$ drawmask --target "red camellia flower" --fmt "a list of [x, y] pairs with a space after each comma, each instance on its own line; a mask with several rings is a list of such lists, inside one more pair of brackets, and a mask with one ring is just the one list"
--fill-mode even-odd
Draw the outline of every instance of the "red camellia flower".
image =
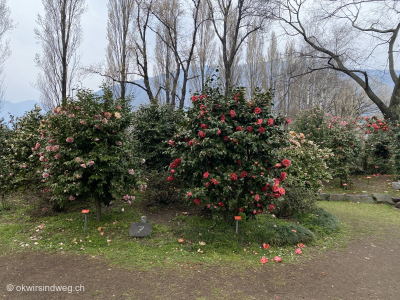
[[286, 179], [287, 175], [287, 173], [286, 172], [282, 172], [280, 175], [280, 179], [283, 181]]
[[191, 102], [195, 102], [198, 101], [198, 96], [192, 96], [191, 100], [193, 101]]
[[202, 100], [207, 97], [207, 96], [203, 94], [203, 95], [200, 96], [200, 100]]
[[286, 118], [286, 124], [290, 124], [291, 122], [290, 118]]
[[261, 109], [258, 107], [257, 106], [254, 110], [255, 115], [256, 114], [260, 114], [261, 113]]
[[169, 144], [172, 146], [174, 146], [174, 142], [171, 140], [169, 140]]
[[239, 208], [238, 211], [240, 212], [244, 212], [244, 208]]
[[201, 138], [204, 138], [205, 137], [205, 133], [203, 131], [199, 131], [199, 133], [198, 133]]
[[237, 126], [236, 129], [236, 131], [241, 131], [244, 129], [240, 126]]
[[234, 110], [230, 110], [230, 114], [231, 118], [234, 118], [235, 116], [235, 111]]
[[265, 128], [261, 127], [259, 129], [259, 133], [261, 133], [265, 132]]
[[282, 162], [282, 164], [283, 166], [288, 167], [290, 164], [290, 160], [286, 159], [285, 158]]
[[170, 166], [173, 170], [174, 169], [177, 168], [178, 164], [174, 162], [175, 163], [171, 163]]
[[274, 192], [278, 192], [279, 190], [279, 185], [273, 185], [272, 188], [273, 193]]
[[236, 174], [235, 173], [231, 173], [230, 176], [230, 178], [234, 181], [236, 181], [238, 178]]
[[257, 125], [261, 125], [263, 121], [263, 119], [258, 119], [257, 121]]
[[200, 203], [200, 200], [196, 198], [196, 199], [193, 200], [193, 202], [197, 205], [201, 204]]
[[267, 191], [268, 188], [266, 186], [262, 186], [264, 187], [261, 187], [261, 191], [263, 192]]
[[193, 140], [190, 140], [189, 142], [189, 146], [193, 146], [194, 143]]
[[240, 178], [244, 178], [248, 176], [248, 172], [247, 171], [243, 171], [240, 175]]
[[283, 188], [281, 188], [280, 187], [279, 192], [281, 195], [285, 195], [285, 189]]
[[274, 124], [274, 120], [271, 118], [269, 118], [268, 121], [268, 125], [270, 125], [270, 126]]
[[221, 133], [221, 129], [219, 129], [217, 133], [217, 135], [220, 135]]
[[270, 212], [275, 209], [275, 204], [270, 204], [269, 210]]
[[224, 113], [221, 117], [221, 121], [224, 122], [225, 122], [225, 117]]
[[170, 176], [166, 179], [171, 182], [174, 180], [174, 177]]
[[224, 203], [220, 201], [217, 203], [218, 206], [223, 207], [224, 205]]
[[209, 127], [207, 125], [203, 124], [201, 124], [201, 128], [203, 129], [207, 129]]
[[174, 160], [174, 163], [178, 164], [181, 163], [181, 159], [178, 158]]
[[227, 141], [228, 140], [228, 136], [225, 136], [224, 139], [224, 141]]
[[263, 248], [265, 249], [269, 249], [270, 247], [271, 246], [267, 243], [263, 243]]
[[211, 180], [214, 185], [218, 185], [220, 183], [215, 179], [214, 178]]
[[264, 264], [268, 262], [268, 258], [264, 257], [263, 256], [260, 260], [260, 263]]
[[249, 132], [252, 132], [253, 130], [253, 128], [251, 126], [247, 126], [246, 130]]
[[209, 172], [205, 172], [203, 175], [204, 178], [208, 178], [209, 174]]

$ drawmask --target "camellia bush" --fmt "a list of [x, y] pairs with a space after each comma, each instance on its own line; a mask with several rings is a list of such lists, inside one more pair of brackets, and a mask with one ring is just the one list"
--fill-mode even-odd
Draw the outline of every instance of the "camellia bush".
[[258, 93], [249, 101], [245, 100], [243, 91], [236, 90], [226, 97], [220, 94], [219, 90], [215, 88], [208, 88], [206, 95], [195, 96], [191, 98], [194, 106], [187, 111], [188, 118], [186, 123], [172, 139], [168, 141], [170, 147], [169, 152], [174, 159], [169, 166], [170, 175], [166, 180], [173, 182], [176, 178], [182, 179], [186, 184], [186, 194], [189, 202], [199, 205], [205, 205], [215, 213], [224, 213], [227, 220], [234, 214], [243, 213], [250, 217], [267, 210], [272, 212], [279, 207], [285, 193], [283, 183], [287, 175], [286, 171], [292, 162], [285, 157], [280, 155], [280, 148], [287, 146], [287, 140], [283, 125], [290, 121], [283, 117], [273, 118], [271, 107], [271, 95], [267, 93]]
[[97, 220], [101, 219], [101, 203], [107, 205], [116, 197], [120, 197], [127, 201], [134, 199], [129, 193], [135, 182], [135, 159], [132, 155], [131, 147], [127, 141], [126, 131], [132, 120], [132, 115], [128, 106], [118, 100], [113, 100], [111, 90], [105, 89], [104, 96], [98, 97], [87, 91], [83, 90], [79, 91], [76, 101], [69, 101], [66, 107], [56, 107], [42, 122], [41, 128], [43, 136], [43, 140], [35, 146], [35, 152], [42, 164], [41, 172], [42, 180], [52, 192], [52, 200], [62, 207], [73, 201], [91, 199], [95, 201], [97, 212]]
[[303, 133], [297, 133], [290, 130], [288, 139], [290, 143], [289, 147], [283, 149], [282, 154], [283, 156], [288, 157], [293, 161], [290, 170], [290, 174], [287, 178], [287, 185], [306, 188], [316, 192], [323, 187], [322, 182], [332, 179], [332, 170], [328, 167], [335, 158], [332, 150], [318, 146], [315, 142], [307, 139]]

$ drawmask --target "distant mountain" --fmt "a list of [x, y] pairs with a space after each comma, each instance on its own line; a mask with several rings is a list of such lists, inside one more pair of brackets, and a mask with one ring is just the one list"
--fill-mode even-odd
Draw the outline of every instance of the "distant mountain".
[[35, 104], [39, 105], [40, 106], [42, 104], [35, 100], [28, 100], [22, 102], [14, 103], [7, 101], [5, 101], [1, 102], [0, 113], [0, 119], [4, 119], [6, 121], [4, 122], [9, 122], [10, 118], [10, 114], [16, 117], [20, 117], [24, 115], [26, 113], [25, 112], [29, 111], [34, 108]]

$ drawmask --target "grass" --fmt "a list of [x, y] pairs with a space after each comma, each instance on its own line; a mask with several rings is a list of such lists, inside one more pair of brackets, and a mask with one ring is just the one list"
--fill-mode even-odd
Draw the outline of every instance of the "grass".
[[[337, 193], [358, 194], [387, 193], [396, 196], [400, 196], [400, 191], [392, 189], [391, 184], [394, 180], [394, 176], [390, 175], [378, 175], [380, 176], [372, 175], [352, 175], [351, 178], [351, 182], [348, 182], [348, 186], [345, 190], [340, 187], [340, 180], [336, 178], [328, 182], [324, 182], [324, 187], [323, 192], [330, 193]], [[369, 179], [366, 177], [370, 177]]]
[[[304, 257], [315, 250], [320, 251], [335, 248], [343, 248], [349, 239], [379, 233], [386, 228], [399, 228], [400, 220], [399, 211], [385, 205], [353, 204], [346, 202], [319, 202], [318, 206], [339, 217], [341, 223], [339, 232], [334, 229], [335, 218], [321, 210], [312, 216], [303, 216], [299, 218], [304, 227], [296, 223], [276, 219], [269, 216], [250, 221], [240, 221], [238, 235], [235, 234], [235, 226], [216, 220], [211, 220], [198, 217], [179, 216], [166, 225], [153, 224], [153, 232], [150, 237], [134, 238], [127, 236], [131, 222], [140, 222], [140, 205], [120, 204], [105, 211], [101, 222], [96, 221], [93, 214], [89, 215], [87, 235], [83, 234], [83, 216], [78, 209], [74, 212], [63, 213], [54, 216], [36, 215], [30, 213], [33, 207], [22, 200], [13, 199], [10, 210], [0, 211], [0, 240], [1, 256], [23, 251], [38, 251], [58, 253], [65, 252], [84, 255], [94, 259], [100, 256], [106, 258], [113, 264], [122, 265], [126, 268], [146, 270], [155, 268], [166, 269], [179, 267], [184, 268], [221, 265], [239, 268], [260, 266], [259, 259], [263, 256], [270, 258], [281, 256], [283, 262], [295, 262], [299, 257], [294, 251], [297, 242], [302, 242], [307, 245], [303, 252]], [[275, 245], [266, 250], [262, 246], [263, 241]], [[184, 243], [178, 243], [179, 238], [185, 239]], [[317, 238], [311, 241], [310, 235]]]

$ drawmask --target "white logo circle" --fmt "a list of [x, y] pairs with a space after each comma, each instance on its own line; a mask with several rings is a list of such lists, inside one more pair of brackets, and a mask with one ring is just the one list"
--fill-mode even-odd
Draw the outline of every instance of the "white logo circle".
[[14, 287], [12, 284], [7, 284], [7, 288], [6, 286], [7, 291], [11, 291], [9, 292], [13, 291]]

